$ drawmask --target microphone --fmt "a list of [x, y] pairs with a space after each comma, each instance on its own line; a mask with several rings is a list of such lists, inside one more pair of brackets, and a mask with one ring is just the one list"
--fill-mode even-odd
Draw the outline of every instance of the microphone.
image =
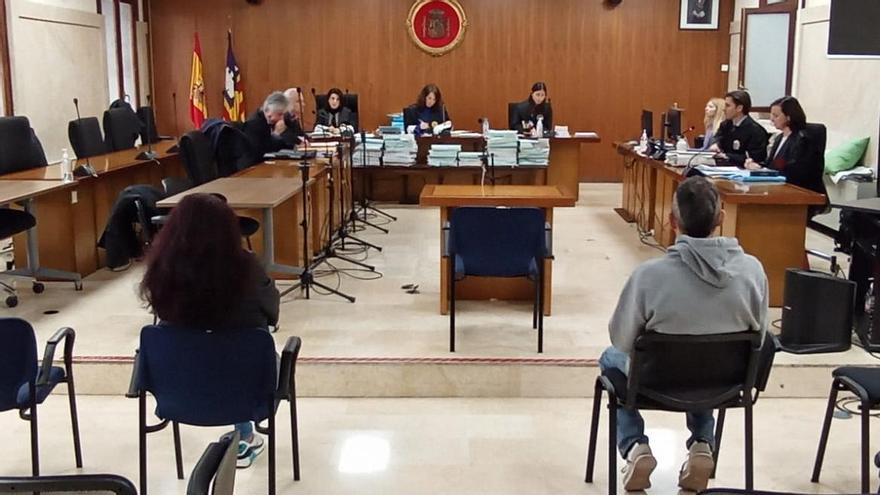
[[[179, 131], [177, 111], [177, 107], [176, 92], [172, 92], [172, 103], [173, 109], [174, 127], [175, 139], [179, 139]], [[179, 152], [179, 144], [174, 144], [166, 150], [166, 153], [175, 153]]]
[[146, 130], [145, 135], [147, 143], [147, 150], [140, 153], [136, 156], [136, 160], [156, 160], [158, 155], [152, 150], [152, 137], [154, 133], [154, 124], [152, 116], [151, 95], [146, 95], [149, 112], [144, 112], [146, 123]]
[[695, 126], [690, 126], [690, 127], [682, 132], [682, 136], [684, 136], [691, 132], [695, 130]]
[[[96, 177], [98, 176], [95, 170], [91, 167], [90, 163], [90, 159], [87, 155], [86, 160], [86, 164], [78, 166], [74, 168], [73, 173], [74, 177], [84, 177], [89, 176]], [[81, 120], [80, 111], [78, 105], [78, 98], [74, 97], [73, 101], [76, 110], [77, 120], [78, 125], [81, 126]]]

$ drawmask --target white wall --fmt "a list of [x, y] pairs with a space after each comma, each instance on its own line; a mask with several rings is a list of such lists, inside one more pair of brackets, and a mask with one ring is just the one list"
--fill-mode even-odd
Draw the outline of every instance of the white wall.
[[[103, 19], [95, 10], [95, 3], [90, 1], [91, 11], [48, 5], [48, 1], [8, 0], [8, 15], [13, 101], [15, 114], [27, 116], [42, 143], [48, 159], [52, 161], [60, 159], [62, 148], [70, 148], [67, 132], [67, 123], [77, 117], [71, 100], [78, 97], [82, 116], [99, 116], [107, 106], [108, 91]], [[57, 0], [53, 3], [75, 4], [79, 2]]]
[[[831, 0], [807, 0], [805, 8], [799, 9], [796, 33], [792, 93], [801, 102], [810, 121], [825, 123], [828, 129], [828, 148], [833, 147], [848, 139], [867, 136], [871, 137], [871, 142], [865, 158], [866, 165], [876, 166], [878, 162], [878, 149], [880, 121], [880, 90], [877, 83], [880, 79], [880, 59], [829, 59], [826, 54]], [[734, 20], [730, 25], [731, 41], [730, 74], [728, 88], [735, 89], [737, 85], [739, 64], [741, 9], [758, 7], [758, 0], [736, 0]]]

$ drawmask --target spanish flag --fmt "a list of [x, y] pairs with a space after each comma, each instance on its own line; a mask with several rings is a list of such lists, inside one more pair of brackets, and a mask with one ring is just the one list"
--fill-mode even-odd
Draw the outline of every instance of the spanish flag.
[[204, 83], [202, 57], [198, 33], [195, 33], [194, 40], [194, 46], [192, 60], [191, 87], [190, 94], [190, 114], [191, 120], [196, 129], [199, 129], [208, 116], [207, 106], [205, 96], [205, 87]]
[[244, 96], [242, 87], [240, 69], [237, 63], [233, 52], [232, 37], [232, 32], [228, 30], [228, 45], [225, 76], [224, 103], [224, 119], [231, 122], [246, 120], [244, 102]]

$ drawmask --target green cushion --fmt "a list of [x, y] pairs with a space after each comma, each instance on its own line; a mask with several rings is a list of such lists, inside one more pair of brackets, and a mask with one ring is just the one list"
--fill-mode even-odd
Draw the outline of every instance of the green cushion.
[[851, 169], [858, 165], [865, 153], [870, 139], [866, 137], [844, 143], [830, 150], [826, 151], [825, 156], [825, 173], [831, 175], [843, 171]]

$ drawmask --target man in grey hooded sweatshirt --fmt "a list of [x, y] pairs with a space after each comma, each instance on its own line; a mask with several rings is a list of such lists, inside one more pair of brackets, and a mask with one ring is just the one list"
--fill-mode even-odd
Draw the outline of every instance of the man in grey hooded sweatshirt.
[[[663, 257], [647, 261], [635, 269], [625, 286], [609, 325], [611, 346], [601, 355], [599, 363], [601, 369], [617, 368], [627, 374], [630, 354], [637, 336], [647, 329], [660, 333], [695, 335], [733, 333], [749, 329], [763, 333], [767, 331], [768, 282], [761, 263], [753, 256], [745, 254], [735, 238], [711, 236], [724, 219], [719, 193], [712, 182], [702, 177], [693, 177], [681, 182], [675, 193], [670, 221], [679, 236]], [[650, 474], [657, 465], [644, 432], [644, 422], [638, 411], [618, 410], [617, 437], [619, 451], [626, 460], [624, 471], [624, 487], [628, 492], [650, 488]], [[687, 413], [687, 426], [692, 435], [687, 441], [688, 457], [679, 475], [679, 487], [696, 492], [705, 489], [713, 467], [712, 452], [714, 445], [714, 417], [711, 411]]]

